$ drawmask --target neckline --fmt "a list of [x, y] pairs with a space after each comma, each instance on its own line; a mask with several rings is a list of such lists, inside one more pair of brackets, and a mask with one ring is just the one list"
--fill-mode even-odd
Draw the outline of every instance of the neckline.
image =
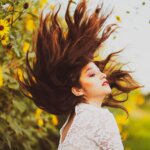
[[75, 115], [71, 125], [69, 128], [67, 133], [63, 141], [62, 140], [62, 133], [64, 128], [68, 122], [71, 115], [71, 113], [70, 113], [67, 118], [63, 126], [61, 127], [60, 132], [60, 136], [59, 145], [63, 145], [66, 141], [69, 135], [69, 134], [71, 131], [73, 127], [76, 120], [77, 115], [75, 112]]
[[75, 106], [78, 107], [85, 108], [95, 110], [101, 111], [105, 111], [109, 109], [108, 108], [98, 107], [89, 103], [79, 103]]
[[98, 107], [89, 103], [78, 103], [75, 107], [75, 116], [70, 127], [71, 128], [69, 128], [64, 140], [62, 142], [62, 133], [65, 126], [68, 122], [70, 117], [71, 113], [69, 114], [65, 122], [61, 128], [60, 131], [60, 139], [59, 144], [62, 145], [65, 143], [74, 125], [76, 121], [76, 118], [78, 113], [78, 109], [83, 108], [92, 110], [101, 111], [108, 111], [108, 108], [106, 108]]

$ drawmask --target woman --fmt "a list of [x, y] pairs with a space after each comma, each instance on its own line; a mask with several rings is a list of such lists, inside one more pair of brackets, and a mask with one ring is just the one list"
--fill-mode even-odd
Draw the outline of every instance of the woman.
[[[69, 116], [60, 131], [60, 139], [58, 147], [59, 150], [122, 150], [123, 146], [117, 124], [112, 114], [108, 109], [102, 107], [106, 106], [123, 109], [128, 115], [128, 112], [125, 107], [120, 104], [128, 99], [126, 98], [122, 100], [117, 100], [117, 96], [124, 94], [128, 95], [129, 92], [133, 90], [141, 87], [132, 77], [129, 73], [131, 72], [122, 69], [123, 64], [118, 62], [113, 59], [122, 50], [109, 54], [105, 59], [97, 60], [97, 55], [96, 54], [97, 50], [102, 48], [104, 43], [108, 38], [118, 27], [116, 24], [112, 24], [108, 25], [103, 29], [104, 24], [112, 12], [107, 15], [102, 14], [103, 2], [101, 6], [97, 6], [94, 12], [90, 16], [87, 12], [86, 1], [82, 0], [76, 7], [73, 17], [70, 15], [69, 10], [72, 0], [68, 2], [65, 18], [67, 29], [63, 28], [57, 17], [60, 7], [57, 12], [47, 14], [45, 18], [41, 17], [35, 47], [35, 60], [33, 64], [33, 68], [30, 66], [28, 58], [28, 51], [26, 57], [26, 63], [27, 69], [26, 69], [28, 80], [24, 78], [24, 82], [19, 80], [19, 76], [17, 79], [22, 89], [27, 91], [29, 95], [22, 91], [24, 95], [33, 100], [37, 106], [52, 114], [59, 115], [65, 114]], [[97, 35], [102, 31], [100, 35]]]

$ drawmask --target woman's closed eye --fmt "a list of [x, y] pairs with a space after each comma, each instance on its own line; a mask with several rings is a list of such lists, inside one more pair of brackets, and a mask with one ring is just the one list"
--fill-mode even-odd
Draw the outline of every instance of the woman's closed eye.
[[92, 73], [87, 76], [92, 77], [96, 75], [95, 73]]
[[88, 77], [93, 77], [97, 74], [101, 73], [102, 72], [98, 69], [94, 70], [94, 69], [90, 71], [89, 71], [88, 75], [87, 73]]
[[98, 74], [102, 72], [99, 70], [97, 71], [91, 72], [87, 75], [90, 77], [94, 77], [97, 73]]
[[99, 71], [95, 72], [97, 71], [93, 72], [92, 72], [88, 74], [89, 77], [93, 77], [97, 74], [101, 72]]

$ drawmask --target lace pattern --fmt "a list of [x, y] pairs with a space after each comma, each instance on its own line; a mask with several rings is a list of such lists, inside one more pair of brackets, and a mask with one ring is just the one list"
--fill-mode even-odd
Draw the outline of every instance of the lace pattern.
[[60, 130], [60, 138], [58, 148], [58, 150], [124, 150], [119, 131], [116, 121], [112, 113], [106, 108], [99, 108], [93, 105], [84, 103], [81, 103], [77, 105], [76, 104], [75, 111], [76, 114], [72, 123], [63, 142], [61, 141], [62, 139], [62, 133], [63, 129], [67, 123], [69, 118], [69, 115], [66, 121]]

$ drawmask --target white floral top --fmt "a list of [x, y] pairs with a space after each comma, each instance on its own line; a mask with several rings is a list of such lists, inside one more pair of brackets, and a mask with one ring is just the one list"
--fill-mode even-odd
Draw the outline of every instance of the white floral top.
[[109, 108], [99, 108], [93, 105], [85, 103], [80, 103], [75, 106], [75, 112], [76, 114], [72, 123], [63, 142], [61, 142], [62, 138], [62, 131], [64, 127], [67, 123], [69, 116], [68, 117], [66, 121], [60, 130], [60, 138], [58, 148], [58, 150], [124, 150], [124, 149], [119, 131], [116, 121], [113, 115], [108, 109]]

